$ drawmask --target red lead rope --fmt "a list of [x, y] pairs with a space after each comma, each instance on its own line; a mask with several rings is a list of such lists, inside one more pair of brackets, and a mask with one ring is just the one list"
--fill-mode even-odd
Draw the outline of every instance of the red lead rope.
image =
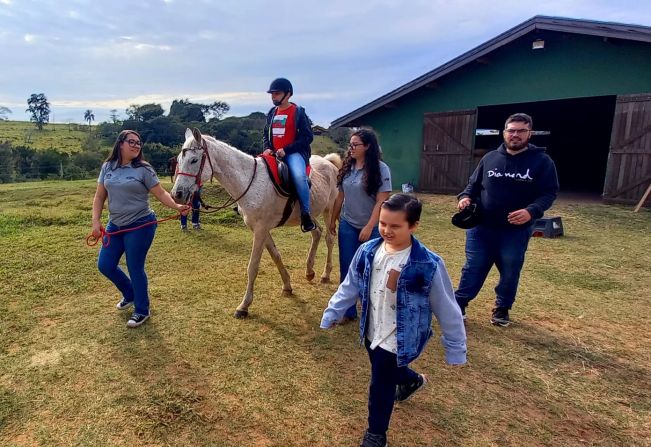
[[101, 238], [103, 247], [108, 247], [110, 240], [111, 236], [119, 234], [137, 230], [151, 225], [161, 223], [173, 219], [178, 219], [181, 214], [179, 213], [159, 220], [148, 222], [144, 224], [131, 228], [120, 230], [113, 232], [106, 232], [103, 226], [100, 228], [101, 234], [100, 238], [96, 238], [91, 234], [86, 238], [86, 242], [88, 246], [96, 246]]

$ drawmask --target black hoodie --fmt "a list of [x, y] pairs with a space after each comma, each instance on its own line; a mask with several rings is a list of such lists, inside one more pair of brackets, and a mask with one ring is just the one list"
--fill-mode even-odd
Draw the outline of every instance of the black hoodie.
[[535, 220], [543, 216], [544, 212], [551, 206], [556, 197], [559, 188], [555, 164], [542, 148], [529, 144], [527, 149], [515, 155], [508, 154], [503, 143], [499, 148], [486, 154], [482, 159], [470, 178], [467, 187], [459, 194], [458, 198], [468, 197], [474, 202], [479, 202], [482, 212], [482, 224], [491, 227], [523, 227], [508, 223], [507, 217], [510, 212], [521, 209], [527, 209], [531, 215], [533, 219], [525, 225], [532, 225]]

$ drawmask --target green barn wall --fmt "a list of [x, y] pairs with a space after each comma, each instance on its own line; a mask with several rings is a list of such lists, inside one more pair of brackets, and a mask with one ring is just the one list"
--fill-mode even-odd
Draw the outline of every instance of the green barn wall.
[[[423, 130], [423, 114], [427, 112], [440, 112], [475, 108], [479, 106], [596, 96], [641, 93], [651, 92], [651, 44], [619, 40], [611, 41], [599, 37], [542, 32], [534, 35], [529, 34], [489, 54], [483, 63], [473, 62], [437, 80], [435, 88], [423, 88], [404, 96], [393, 103], [391, 108], [382, 108], [363, 117], [361, 121], [378, 131], [385, 161], [391, 166], [394, 190], [407, 181], [418, 184]], [[545, 49], [532, 51], [531, 42], [537, 38], [545, 39]]]

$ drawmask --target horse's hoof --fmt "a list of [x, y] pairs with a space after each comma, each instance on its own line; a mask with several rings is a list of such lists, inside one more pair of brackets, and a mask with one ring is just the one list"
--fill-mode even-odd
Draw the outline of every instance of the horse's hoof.
[[282, 296], [292, 296], [293, 294], [293, 293], [292, 289], [288, 289], [290, 290], [283, 290], [282, 292]]
[[323, 284], [329, 284], [331, 282], [330, 278], [321, 278], [320, 283]]
[[248, 311], [244, 310], [236, 310], [234, 314], [234, 317], [238, 319], [243, 319], [248, 317]]
[[306, 278], [308, 281], [312, 281], [314, 279], [315, 275], [315, 274], [313, 271], [312, 273], [308, 273], [306, 274]]

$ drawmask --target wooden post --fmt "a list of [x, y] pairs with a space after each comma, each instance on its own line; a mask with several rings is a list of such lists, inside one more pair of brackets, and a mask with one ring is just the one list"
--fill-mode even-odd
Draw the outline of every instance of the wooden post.
[[642, 206], [643, 206], [646, 201], [648, 197], [651, 192], [651, 183], [650, 183], [642, 197], [638, 203], [634, 210], [634, 212], [638, 212]]

